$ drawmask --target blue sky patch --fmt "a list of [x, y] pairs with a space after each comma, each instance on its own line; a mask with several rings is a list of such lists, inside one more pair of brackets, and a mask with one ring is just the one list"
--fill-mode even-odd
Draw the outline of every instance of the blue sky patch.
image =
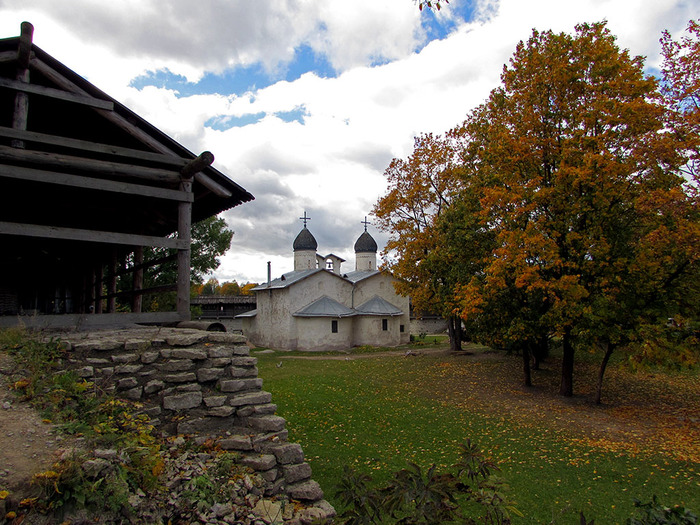
[[227, 115], [222, 115], [211, 118], [205, 122], [205, 126], [218, 131], [224, 131], [236, 127], [242, 127], [256, 123], [263, 119], [266, 115], [265, 111], [257, 113], [243, 115], [239, 117]]
[[295, 121], [303, 125], [304, 123], [304, 117], [308, 114], [305, 107], [302, 106], [290, 111], [284, 112], [280, 112], [274, 113], [277, 117], [286, 122], [293, 122]]

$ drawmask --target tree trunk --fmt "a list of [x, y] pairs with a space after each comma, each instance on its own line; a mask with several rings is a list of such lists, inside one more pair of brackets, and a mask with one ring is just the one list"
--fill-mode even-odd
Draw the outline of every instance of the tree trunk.
[[600, 405], [602, 400], [602, 390], [604, 375], [607, 366], [610, 358], [616, 346], [609, 342], [608, 341], [605, 355], [602, 362], [599, 370], [598, 379], [595, 402], [596, 404]]
[[462, 351], [461, 340], [461, 318], [453, 315], [448, 320], [448, 330], [450, 342], [450, 347], [451, 351]]
[[571, 330], [568, 326], [565, 330], [562, 341], [563, 345], [562, 371], [559, 395], [570, 397], [573, 396], [573, 380], [574, 358], [574, 348], [572, 343]]
[[455, 350], [460, 352], [463, 350], [462, 345], [462, 341], [464, 340], [463, 336], [462, 323], [460, 316], [454, 316], [455, 324], [455, 337], [456, 341]]
[[530, 350], [528, 344], [522, 346], [523, 367], [524, 377], [524, 386], [528, 387], [532, 387], [532, 382], [530, 361], [531, 357], [530, 354]]
[[540, 363], [546, 359], [549, 355], [549, 338], [546, 336], [541, 336], [537, 341], [534, 347], [532, 352], [533, 356], [533, 369], [538, 370], [540, 369]]

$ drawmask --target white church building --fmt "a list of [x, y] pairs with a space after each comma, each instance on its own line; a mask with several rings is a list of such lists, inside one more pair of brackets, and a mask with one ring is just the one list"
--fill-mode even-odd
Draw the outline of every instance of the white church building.
[[243, 333], [254, 345], [283, 350], [303, 350], [312, 351], [345, 349], [355, 346], [395, 346], [409, 342], [409, 299], [397, 294], [393, 285], [394, 277], [386, 271], [377, 270], [377, 244], [366, 228], [355, 243], [356, 262], [354, 271], [343, 273], [340, 266], [345, 260], [331, 253], [324, 257], [317, 253], [318, 243], [307, 227], [305, 214], [303, 228], [294, 241], [294, 270], [253, 289], [256, 295], [257, 309], [236, 317], [242, 320]]

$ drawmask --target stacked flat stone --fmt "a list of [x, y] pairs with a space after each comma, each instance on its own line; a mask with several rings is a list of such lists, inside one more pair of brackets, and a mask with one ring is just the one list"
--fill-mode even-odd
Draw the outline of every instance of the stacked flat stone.
[[242, 463], [259, 473], [267, 483], [265, 495], [273, 495], [283, 493], [293, 499], [314, 503], [323, 501], [323, 493], [319, 485], [311, 479], [312, 473], [300, 445], [287, 442], [286, 419], [275, 415], [277, 406], [272, 403], [272, 395], [262, 389], [263, 381], [258, 377], [257, 358], [251, 356], [244, 337], [237, 334], [201, 331], [189, 329], [142, 328], [140, 329], [80, 333], [63, 336], [63, 342], [70, 355], [69, 364], [82, 377], [119, 397], [143, 403], [143, 411], [164, 435], [186, 435], [198, 440], [215, 439], [224, 450], [235, 451], [242, 455]]

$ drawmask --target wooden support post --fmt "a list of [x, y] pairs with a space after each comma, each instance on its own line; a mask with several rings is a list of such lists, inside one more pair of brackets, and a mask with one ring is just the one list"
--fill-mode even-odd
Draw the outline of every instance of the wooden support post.
[[143, 246], [138, 246], [134, 248], [133, 257], [133, 264], [135, 268], [133, 272], [133, 284], [132, 288], [135, 293], [132, 298], [132, 313], [142, 313], [142, 304], [143, 300], [141, 294], [135, 292], [140, 292], [143, 288], [144, 273], [143, 264]]
[[94, 286], [95, 306], [95, 313], [99, 314], [103, 313], [102, 302], [103, 289], [104, 275], [104, 267], [102, 263], [98, 263], [95, 269], [95, 282]]
[[[177, 288], [177, 312], [182, 320], [190, 320], [190, 298], [191, 234], [191, 226], [192, 202], [180, 202], [178, 206], [178, 240], [182, 241], [185, 246], [178, 249]], [[192, 192], [192, 178], [183, 178], [180, 187], [181, 191]]]
[[[18, 63], [16, 79], [19, 82], [28, 84], [30, 80], [29, 61], [30, 61], [33, 33], [34, 27], [28, 22], [21, 23], [21, 30], [20, 41], [18, 51]], [[27, 126], [29, 106], [28, 94], [26, 92], [18, 91], [15, 96], [15, 104], [12, 125], [13, 129], [26, 130]], [[21, 140], [13, 140], [11, 143], [12, 147], [19, 148], [25, 148], [25, 143]]]
[[96, 274], [95, 269], [93, 266], [90, 270], [88, 281], [88, 288], [87, 292], [88, 296], [88, 313], [95, 313], [95, 287]]
[[116, 302], [117, 282], [118, 262], [117, 251], [114, 247], [111, 252], [110, 264], [108, 272], [109, 273], [108, 290], [107, 313], [116, 313]]

